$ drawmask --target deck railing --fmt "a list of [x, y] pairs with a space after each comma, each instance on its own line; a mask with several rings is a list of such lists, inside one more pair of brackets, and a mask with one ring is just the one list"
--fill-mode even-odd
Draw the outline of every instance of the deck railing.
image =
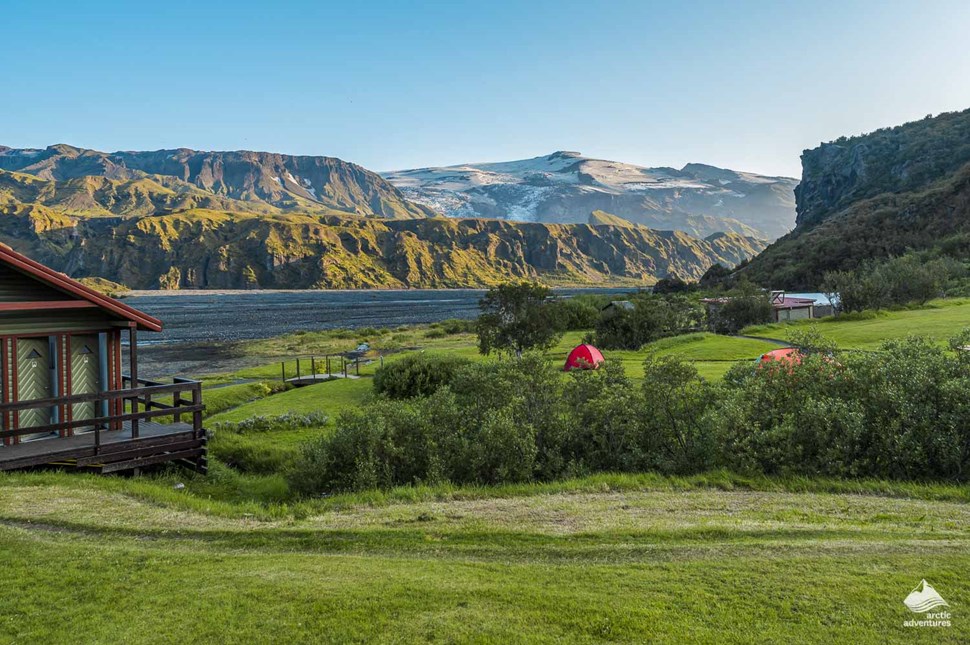
[[[0, 440], [24, 435], [60, 432], [77, 428], [93, 428], [96, 452], [101, 446], [101, 431], [120, 429], [127, 421], [130, 425], [132, 438], [137, 439], [139, 435], [139, 421], [167, 417], [176, 422], [181, 422], [183, 416], [190, 416], [193, 435], [201, 439], [204, 432], [202, 425], [202, 386], [200, 382], [176, 377], [171, 384], [138, 379], [133, 383], [131, 377], [123, 376], [123, 389], [7, 403], [0, 403], [0, 420], [2, 424]], [[95, 413], [94, 418], [76, 419], [27, 427], [18, 427], [17, 416], [25, 410], [40, 409], [59, 410], [62, 417], [74, 404], [94, 403]], [[106, 416], [103, 412], [105, 401], [109, 412]]]

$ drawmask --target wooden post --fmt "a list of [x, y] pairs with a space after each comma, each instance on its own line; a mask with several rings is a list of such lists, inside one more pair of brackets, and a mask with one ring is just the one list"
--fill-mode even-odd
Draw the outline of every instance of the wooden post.
[[[197, 438], [201, 438], [203, 430], [202, 429], [202, 410], [197, 410], [193, 412], [193, 426], [194, 434]], [[198, 383], [193, 386], [192, 393], [192, 405], [196, 406], [200, 405], [202, 400], [201, 383]]]
[[359, 376], [360, 359], [358, 355], [355, 360], [355, 365], [356, 375]]
[[341, 358], [342, 360], [342, 364], [343, 374], [346, 379], [348, 373], [347, 370], [347, 363], [346, 358], [342, 356]]
[[[129, 327], [130, 350], [129, 351], [131, 384], [131, 388], [138, 388], [137, 351], [137, 325], [133, 324]], [[131, 426], [132, 438], [135, 439], [139, 437], [139, 421], [136, 417], [131, 420]], [[131, 399], [131, 410], [132, 414], [137, 414], [138, 410], [138, 397], [136, 396]]]
[[315, 378], [316, 374], [315, 357], [311, 355], [311, 372], [313, 377]]
[[281, 379], [284, 383], [286, 381], [285, 362], [286, 361], [281, 361]]
[[[0, 373], [4, 378], [0, 379], [0, 388], [2, 388], [2, 394], [0, 394], [0, 402], [7, 403], [8, 399], [9, 385], [7, 376], [11, 373], [8, 367], [8, 342], [6, 338], [0, 339]], [[4, 431], [10, 430], [10, 421], [9, 413], [3, 412], [0, 416], [0, 427]], [[12, 442], [12, 438], [5, 438], [0, 443], [0, 445], [7, 445]]]
[[301, 375], [300, 363], [300, 359], [298, 357], [296, 360], [296, 369], [297, 379], [300, 379]]
[[331, 374], [331, 359], [330, 355], [326, 355], [326, 367], [328, 378]]
[[[174, 410], [173, 419], [175, 423], [181, 423], [181, 413], [178, 411], [182, 403], [182, 390], [177, 390], [179, 391], [174, 392], [172, 396], [173, 397], [172, 402]], [[178, 382], [173, 377], [173, 383]]]

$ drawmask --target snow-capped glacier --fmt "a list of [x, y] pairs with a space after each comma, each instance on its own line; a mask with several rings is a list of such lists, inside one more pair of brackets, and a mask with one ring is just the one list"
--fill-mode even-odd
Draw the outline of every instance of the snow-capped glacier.
[[450, 217], [486, 217], [522, 221], [569, 223], [586, 222], [592, 210], [606, 211], [633, 222], [657, 228], [677, 229], [704, 236], [717, 231], [735, 232], [770, 239], [778, 238], [793, 227], [795, 214], [793, 189], [798, 181], [783, 177], [770, 177], [700, 164], [689, 164], [683, 168], [648, 168], [626, 163], [584, 157], [578, 152], [560, 151], [549, 155], [516, 161], [466, 164], [386, 172], [381, 174], [412, 200]]

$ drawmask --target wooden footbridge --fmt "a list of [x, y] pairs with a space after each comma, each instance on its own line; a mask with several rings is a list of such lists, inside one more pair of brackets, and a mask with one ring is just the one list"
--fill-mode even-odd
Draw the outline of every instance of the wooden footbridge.
[[[376, 359], [367, 359], [360, 355], [352, 356], [341, 354], [320, 355], [299, 356], [290, 361], [291, 370], [295, 360], [295, 373], [288, 370], [287, 361], [281, 361], [281, 377], [284, 382], [300, 387], [337, 379], [359, 379], [361, 365], [370, 365]], [[378, 360], [383, 367], [383, 356], [379, 356]]]

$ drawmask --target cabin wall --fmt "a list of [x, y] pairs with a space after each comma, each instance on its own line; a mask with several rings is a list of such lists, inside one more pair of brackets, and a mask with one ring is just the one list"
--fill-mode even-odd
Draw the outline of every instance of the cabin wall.
[[96, 309], [68, 309], [66, 310], [44, 310], [13, 312], [0, 312], [0, 335], [11, 336], [40, 335], [54, 333], [73, 333], [102, 331], [115, 328], [115, 319]]
[[[66, 396], [74, 393], [72, 379], [72, 342], [76, 339], [91, 339], [92, 335], [97, 337], [97, 360], [99, 364], [100, 391], [117, 390], [122, 389], [122, 329], [117, 327], [106, 327], [103, 319], [97, 324], [92, 320], [83, 321], [77, 325], [80, 332], [64, 330], [69, 318], [61, 318], [57, 323], [48, 320], [47, 331], [42, 333], [39, 328], [31, 327], [31, 333], [19, 333], [15, 335], [6, 335], [9, 331], [26, 329], [19, 326], [1, 326], [4, 335], [0, 335], [0, 398], [4, 402], [16, 402], [20, 400], [20, 385], [18, 341], [40, 338], [49, 338], [52, 351], [50, 358], [50, 389], [54, 396]], [[51, 409], [51, 422], [74, 420], [72, 405], [60, 405]], [[18, 429], [22, 427], [21, 412], [14, 411], [0, 416], [3, 429]], [[110, 415], [122, 415], [123, 403], [120, 399], [106, 402], [95, 416], [100, 416], [106, 412]], [[60, 432], [61, 436], [73, 435], [73, 429]], [[16, 437], [3, 442], [8, 444], [19, 442]], [[112, 429], [118, 429], [121, 425], [116, 423]]]
[[36, 279], [29, 277], [6, 265], [0, 265], [0, 303], [9, 302], [29, 302], [65, 300], [74, 298], [45, 284], [39, 283]]
[[805, 320], [813, 318], [813, 307], [799, 307], [801, 308], [783, 309], [774, 309], [774, 322], [785, 322], [799, 320]]

